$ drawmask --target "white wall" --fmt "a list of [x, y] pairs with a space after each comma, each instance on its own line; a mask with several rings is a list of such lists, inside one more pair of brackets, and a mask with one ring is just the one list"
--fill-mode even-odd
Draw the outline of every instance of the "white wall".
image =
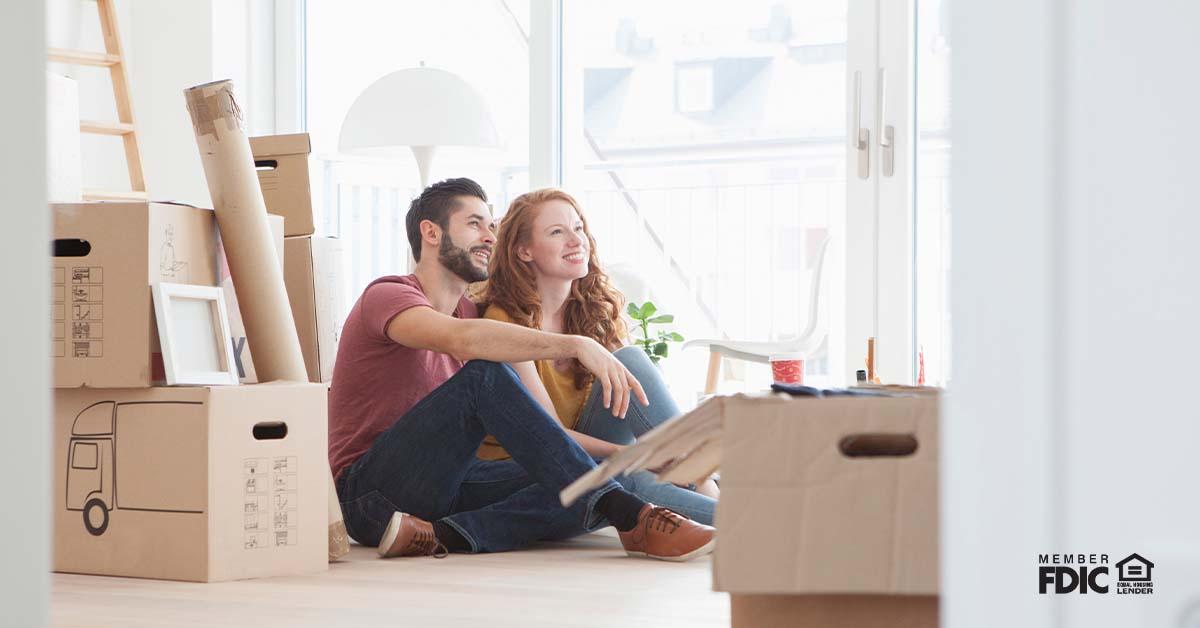
[[[255, 43], [272, 40], [272, 13], [262, 8], [269, 3], [245, 0], [190, 0], [186, 2], [164, 2], [160, 0], [116, 0], [118, 23], [128, 60], [133, 103], [147, 189], [152, 199], [183, 201], [205, 207], [211, 204], [182, 93], [186, 87], [223, 78], [234, 80], [251, 134], [263, 134], [273, 132], [274, 95], [263, 87], [273, 82], [273, 48]], [[104, 50], [94, 3], [77, 0], [49, 0], [51, 40], [56, 47]], [[129, 188], [123, 150], [118, 138], [83, 136], [84, 186], [121, 191]], [[116, 120], [115, 107], [107, 70], [54, 65], [56, 71], [78, 78], [82, 119]], [[261, 99], [261, 112], [254, 104]]]
[[[1200, 469], [1200, 410], [1192, 395], [1200, 315], [1200, 249], [1192, 242], [1200, 232], [1200, 210], [1193, 175], [1200, 167], [1200, 131], [1193, 122], [1200, 88], [1195, 79], [1200, 42], [1191, 31], [1200, 18], [1200, 4], [1161, 0], [1133, 3], [1114, 0], [1014, 0], [1003, 3], [954, 3], [952, 308], [955, 381], [947, 397], [943, 438], [943, 626], [1200, 626], [1200, 501], [1195, 498]], [[1108, 552], [1114, 561], [1136, 551], [1155, 563], [1153, 596], [1037, 595], [1037, 553]]]
[[0, 312], [0, 398], [4, 398], [4, 432], [0, 442], [0, 477], [5, 479], [4, 506], [0, 508], [0, 538], [6, 542], [0, 566], [0, 624], [35, 628], [46, 624], [49, 586], [50, 544], [50, 433], [49, 258], [50, 225], [45, 203], [45, 6], [42, 0], [7, 0], [0, 4], [0, 59], [4, 60], [6, 93], [20, 96], [0, 99], [0, 115], [8, 121], [0, 161], [0, 204], [4, 209], [4, 241], [0, 249], [0, 291], [8, 304]]
[[1126, 598], [1110, 605], [1084, 604], [1076, 596], [1067, 600], [1064, 625], [1165, 625], [1166, 617], [1182, 611], [1183, 594], [1191, 596], [1192, 618], [1169, 625], [1200, 626], [1200, 423], [1200, 405], [1195, 394], [1200, 314], [1200, 197], [1196, 184], [1200, 163], [1200, 126], [1195, 122], [1200, 95], [1200, 43], [1194, 28], [1200, 21], [1200, 3], [1173, 1], [1138, 2], [1074, 0], [1062, 20], [1063, 154], [1057, 169], [1061, 174], [1062, 227], [1057, 238], [1064, 264], [1060, 312], [1066, 368], [1062, 373], [1062, 447], [1057, 467], [1062, 479], [1061, 509], [1057, 521], [1065, 542], [1081, 547], [1111, 546], [1123, 556], [1136, 550], [1157, 564], [1157, 610], [1148, 614], [1146, 601]]
[[[104, 43], [99, 24], [96, 3], [77, 0], [46, 0], [48, 47], [104, 51]], [[84, 135], [81, 139], [84, 188], [110, 190], [129, 190], [130, 186], [121, 137]], [[51, 71], [77, 79], [80, 96], [80, 117], [85, 120], [114, 121], [118, 118], [108, 69], [57, 64], [51, 64]], [[130, 52], [130, 0], [115, 0], [118, 26], [126, 52]], [[135, 116], [138, 110], [135, 103]]]
[[273, 39], [269, 13], [264, 14], [259, 0], [190, 0], [186, 2], [162, 2], [158, 0], [131, 0], [134, 55], [132, 73], [148, 190], [152, 198], [178, 200], [201, 206], [212, 206], [183, 95], [185, 88], [214, 80], [229, 79], [233, 81], [251, 135], [273, 133], [274, 94], [263, 94], [262, 85], [271, 81], [274, 74], [271, 62], [273, 50], [254, 43]]
[[210, 208], [210, 199], [183, 94], [185, 88], [213, 80], [212, 5], [209, 1], [161, 2], [153, 0], [134, 0], [130, 30], [134, 53], [131, 68], [131, 79], [147, 188], [151, 198], [176, 200]]

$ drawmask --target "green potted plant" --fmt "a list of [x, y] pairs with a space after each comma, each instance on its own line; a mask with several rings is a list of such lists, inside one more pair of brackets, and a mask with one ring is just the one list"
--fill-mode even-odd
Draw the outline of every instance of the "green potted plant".
[[634, 302], [628, 303], [627, 312], [636, 324], [634, 342], [640, 346], [651, 360], [657, 365], [661, 359], [668, 356], [670, 342], [684, 342], [684, 337], [678, 333], [659, 330], [651, 334], [650, 325], [657, 325], [668, 324], [674, 322], [674, 316], [669, 314], [659, 314], [656, 306], [650, 300], [640, 305]]

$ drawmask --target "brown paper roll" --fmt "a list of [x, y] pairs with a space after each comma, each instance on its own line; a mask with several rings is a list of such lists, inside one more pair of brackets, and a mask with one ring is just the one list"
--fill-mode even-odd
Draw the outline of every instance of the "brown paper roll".
[[[306, 382], [308, 378], [280, 264], [276, 256], [266, 210], [240, 108], [234, 96], [232, 82], [225, 80], [192, 87], [184, 91], [229, 267], [259, 382], [279, 380]], [[342, 514], [330, 475], [329, 492], [329, 555], [331, 562], [349, 551]]]
[[244, 131], [242, 114], [234, 96], [232, 82], [224, 80], [188, 88], [184, 93], [194, 129], [202, 163], [225, 248], [230, 272], [246, 329], [247, 342], [253, 354], [259, 381], [265, 382], [274, 380], [307, 381], [307, 375], [281, 269], [274, 253], [267, 213], [256, 172], [248, 139]]

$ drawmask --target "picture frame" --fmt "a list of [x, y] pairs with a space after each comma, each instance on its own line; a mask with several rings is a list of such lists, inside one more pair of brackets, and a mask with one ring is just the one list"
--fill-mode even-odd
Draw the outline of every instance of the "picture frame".
[[232, 347], [231, 335], [223, 292], [219, 287], [166, 283], [159, 282], [151, 286], [167, 386], [200, 385], [235, 385], [239, 383]]

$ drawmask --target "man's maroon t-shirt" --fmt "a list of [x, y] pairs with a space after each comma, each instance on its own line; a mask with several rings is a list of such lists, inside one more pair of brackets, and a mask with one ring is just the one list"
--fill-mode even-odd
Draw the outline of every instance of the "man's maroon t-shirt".
[[[369, 285], [348, 314], [340, 338], [329, 398], [329, 459], [335, 478], [369, 449], [376, 438], [417, 403], [458, 371], [464, 364], [450, 355], [401, 345], [387, 337], [386, 328], [393, 318], [412, 307], [432, 307], [415, 275], [381, 277]], [[453, 314], [459, 318], [477, 318], [477, 307], [464, 296]]]

